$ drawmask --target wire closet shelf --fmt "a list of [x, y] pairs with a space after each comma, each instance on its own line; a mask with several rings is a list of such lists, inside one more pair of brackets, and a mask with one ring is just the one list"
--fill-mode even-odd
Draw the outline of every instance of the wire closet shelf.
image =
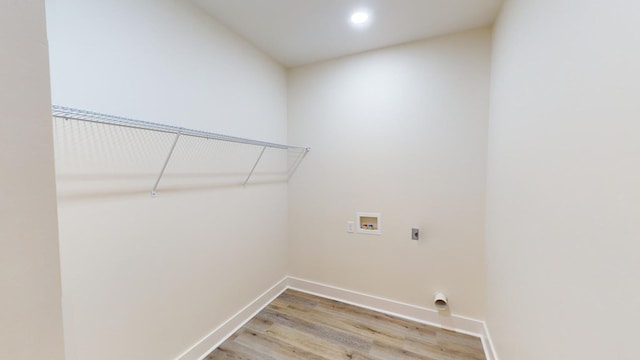
[[109, 125], [133, 129], [145, 130], [170, 134], [174, 136], [172, 144], [168, 152], [151, 191], [151, 196], [155, 198], [157, 189], [175, 150], [179, 140], [182, 136], [186, 136], [218, 141], [255, 146], [262, 148], [250, 171], [248, 173], [242, 185], [246, 185], [249, 182], [265, 152], [268, 148], [284, 150], [294, 150], [299, 152], [300, 154], [296, 159], [292, 168], [291, 172], [295, 171], [311, 148], [267, 142], [203, 131], [132, 119], [124, 117], [83, 110], [68, 107], [52, 105], [52, 114], [53, 118]]

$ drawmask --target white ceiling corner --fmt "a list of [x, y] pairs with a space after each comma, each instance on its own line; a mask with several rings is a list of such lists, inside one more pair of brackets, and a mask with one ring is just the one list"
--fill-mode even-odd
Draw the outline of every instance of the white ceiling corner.
[[[293, 67], [370, 50], [491, 25], [499, 12], [503, 0], [191, 0], [215, 18], [285, 66]], [[359, 8], [372, 14], [370, 21], [363, 27], [354, 27], [349, 21], [351, 14]]]

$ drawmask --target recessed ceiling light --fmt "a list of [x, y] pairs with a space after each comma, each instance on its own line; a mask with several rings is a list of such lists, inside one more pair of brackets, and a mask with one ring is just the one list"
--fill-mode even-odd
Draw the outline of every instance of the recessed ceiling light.
[[352, 23], [356, 24], [360, 24], [364, 23], [368, 20], [369, 16], [367, 13], [363, 12], [355, 12], [351, 17], [351, 19]]

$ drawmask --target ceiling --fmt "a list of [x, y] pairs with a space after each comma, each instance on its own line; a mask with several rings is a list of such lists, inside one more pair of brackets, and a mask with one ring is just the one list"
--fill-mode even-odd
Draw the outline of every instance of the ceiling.
[[[211, 15], [285, 66], [292, 67], [431, 37], [457, 32], [489, 25], [493, 23], [500, 9], [502, 0], [191, 0]], [[370, 14], [370, 20], [365, 24], [356, 27], [349, 20], [352, 12], [362, 9]]]

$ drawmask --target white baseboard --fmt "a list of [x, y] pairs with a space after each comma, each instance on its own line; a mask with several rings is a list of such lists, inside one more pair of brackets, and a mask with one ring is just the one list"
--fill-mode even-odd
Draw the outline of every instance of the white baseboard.
[[490, 335], [489, 328], [485, 321], [484, 326], [484, 333], [482, 338], [485, 351], [485, 353], [487, 360], [499, 360], [494, 344]]
[[413, 321], [478, 337], [482, 340], [486, 360], [497, 360], [493, 346], [487, 330], [485, 322], [454, 314], [445, 316], [440, 315], [436, 310], [417, 306], [362, 293], [298, 278], [289, 277], [288, 288], [335, 300]]
[[482, 321], [458, 315], [441, 315], [435, 310], [383, 298], [324, 284], [293, 277], [286, 277], [280, 281], [193, 346], [175, 360], [201, 360], [217, 347], [263, 309], [278, 296], [287, 289], [291, 289], [331, 299], [425, 324], [474, 336], [481, 338], [487, 360], [498, 360], [486, 323]]
[[483, 332], [483, 322], [465, 317], [456, 315], [446, 316], [440, 316], [437, 311], [375, 296], [328, 285], [301, 279], [289, 277], [289, 288], [340, 301], [346, 303], [414, 321], [471, 335], [480, 337]]
[[283, 292], [287, 289], [288, 279], [289, 278], [285, 277], [261, 295], [207, 335], [175, 359], [178, 360], [201, 360], [221, 344], [250, 320]]

